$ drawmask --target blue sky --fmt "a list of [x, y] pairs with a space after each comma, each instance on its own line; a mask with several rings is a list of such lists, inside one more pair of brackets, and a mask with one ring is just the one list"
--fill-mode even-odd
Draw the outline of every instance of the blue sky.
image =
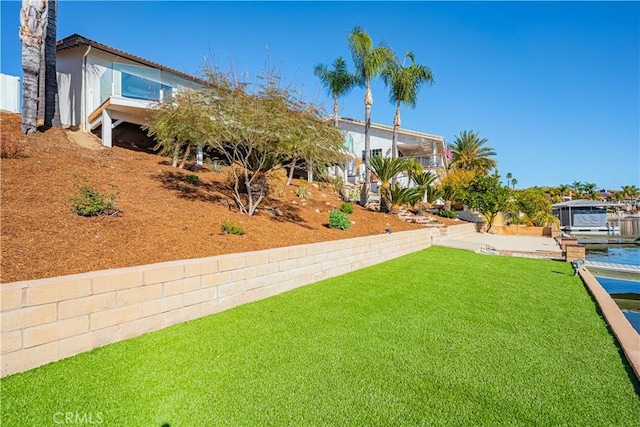
[[[333, 105], [312, 72], [317, 63], [329, 64], [340, 55], [352, 66], [346, 35], [356, 25], [361, 25], [376, 43], [383, 41], [400, 56], [409, 49], [415, 52], [416, 61], [429, 66], [435, 76], [435, 85], [422, 88], [415, 110], [402, 109], [402, 126], [409, 129], [441, 135], [450, 143], [462, 130], [477, 130], [497, 152], [498, 168], [503, 176], [510, 171], [519, 181], [518, 187], [569, 184], [575, 181], [591, 182], [608, 189], [640, 184], [640, 2], [174, 2], [88, 2], [60, 1], [58, 15], [58, 39], [75, 33], [194, 75], [198, 73], [206, 58], [216, 57], [223, 65], [233, 63], [238, 72], [254, 76], [260, 73], [268, 57], [270, 64], [282, 69], [285, 81], [294, 83], [308, 99], [317, 99], [330, 112]], [[19, 31], [19, 1], [1, 1], [1, 72], [21, 76]], [[373, 87], [372, 121], [392, 125], [394, 112], [384, 85], [378, 81]], [[363, 119], [363, 89], [357, 88], [341, 100], [341, 115]]]

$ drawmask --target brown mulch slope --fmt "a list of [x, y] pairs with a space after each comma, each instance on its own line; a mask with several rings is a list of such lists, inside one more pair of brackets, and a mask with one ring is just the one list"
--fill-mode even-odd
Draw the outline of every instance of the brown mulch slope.
[[[416, 229], [420, 226], [403, 222], [394, 216], [370, 211], [356, 205], [351, 218], [355, 223], [348, 232], [327, 228], [329, 211], [340, 206], [341, 200], [330, 188], [320, 189], [309, 186], [312, 194], [306, 201], [295, 196], [299, 181], [286, 188], [284, 197], [267, 200], [263, 205], [279, 209], [283, 215], [275, 217], [263, 211], [252, 217], [239, 214], [223, 184], [227, 174], [208, 171], [198, 173], [202, 185], [194, 186], [184, 181], [184, 176], [190, 172], [172, 168], [167, 159], [153, 154], [120, 147], [96, 150], [84, 148], [69, 140], [65, 130], [53, 129], [27, 137], [20, 135], [20, 116], [2, 112], [0, 116], [0, 130], [3, 141], [17, 141], [24, 145], [24, 156], [16, 159], [2, 159], [0, 163], [1, 186], [0, 213], [1, 251], [0, 282], [10, 282], [180, 259], [202, 257], [383, 233], [388, 226], [394, 231]], [[120, 191], [116, 202], [123, 212], [117, 217], [81, 217], [72, 212], [70, 198], [78, 193], [74, 185], [80, 175], [102, 192], [110, 192], [112, 183]], [[227, 219], [243, 225], [246, 234], [241, 236], [221, 234], [221, 225]]]

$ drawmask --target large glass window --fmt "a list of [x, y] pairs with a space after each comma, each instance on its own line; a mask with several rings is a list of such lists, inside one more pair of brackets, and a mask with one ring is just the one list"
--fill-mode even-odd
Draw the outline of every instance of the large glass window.
[[126, 63], [114, 62], [112, 70], [110, 70], [101, 77], [100, 86], [101, 103], [112, 94], [118, 95], [129, 98], [152, 101], [164, 100], [174, 95], [177, 90], [184, 87], [196, 87], [200, 85], [198, 84], [177, 76], [171, 73], [162, 71], [156, 68], [130, 64]]

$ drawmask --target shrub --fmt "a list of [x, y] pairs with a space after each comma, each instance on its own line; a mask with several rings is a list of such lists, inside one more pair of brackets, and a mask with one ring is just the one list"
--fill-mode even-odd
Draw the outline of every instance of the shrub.
[[267, 190], [267, 195], [274, 197], [280, 197], [284, 196], [285, 189], [287, 180], [287, 173], [285, 169], [279, 166], [267, 172], [266, 176]]
[[329, 228], [335, 228], [343, 230], [348, 230], [351, 225], [349, 218], [343, 213], [337, 210], [333, 210], [329, 216]]
[[331, 183], [336, 194], [341, 195], [344, 187], [344, 181], [342, 176], [334, 176], [329, 179], [330, 183]]
[[306, 185], [302, 184], [301, 184], [296, 191], [296, 196], [300, 198], [308, 198], [309, 196], [309, 191]]
[[[286, 184], [287, 176], [284, 168], [278, 167], [265, 173], [258, 171], [258, 175], [252, 184], [252, 192], [256, 198], [263, 194], [273, 197], [283, 197]], [[227, 183], [233, 190], [235, 183], [234, 171], [238, 177], [238, 183], [240, 187], [240, 193], [246, 193], [246, 188], [244, 184], [244, 168], [240, 163], [235, 163], [227, 169]], [[255, 173], [248, 170], [249, 179], [252, 179]]]
[[352, 214], [354, 210], [353, 205], [350, 203], [343, 203], [340, 208], [340, 211], [347, 214]]
[[189, 174], [184, 177], [185, 181], [193, 185], [199, 185], [200, 183], [199, 177], [197, 175], [191, 174]]
[[353, 187], [351, 188], [350, 188], [347, 195], [347, 199], [351, 202], [356, 202], [360, 200], [360, 189], [357, 187]]
[[92, 216], [105, 215], [116, 216], [121, 210], [116, 206], [115, 202], [118, 192], [116, 187], [112, 185], [113, 193], [109, 194], [102, 194], [96, 190], [93, 186], [87, 184], [85, 178], [80, 178], [74, 185], [79, 191], [79, 196], [70, 198], [75, 213], [79, 215], [88, 217]]
[[439, 216], [448, 218], [452, 219], [456, 219], [458, 218], [458, 214], [454, 211], [452, 210], [440, 209], [438, 213]]
[[22, 143], [14, 138], [10, 138], [3, 136], [0, 139], [0, 157], [3, 158], [13, 159], [23, 157], [24, 155], [24, 147]]
[[221, 232], [225, 234], [239, 235], [243, 235], [244, 233], [242, 226], [231, 221], [224, 221], [221, 227]]

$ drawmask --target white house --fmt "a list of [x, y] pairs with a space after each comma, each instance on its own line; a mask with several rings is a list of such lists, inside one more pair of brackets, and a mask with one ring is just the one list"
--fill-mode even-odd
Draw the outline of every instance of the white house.
[[[401, 128], [397, 129], [397, 137], [399, 156], [406, 158], [414, 158], [420, 162], [425, 170], [433, 171], [438, 177], [445, 173], [447, 166], [447, 158], [444, 152], [445, 144], [444, 137]], [[365, 142], [364, 137], [365, 121], [340, 116], [338, 120], [338, 126], [345, 132], [347, 148], [356, 159], [348, 162], [346, 166], [346, 180], [355, 183], [363, 181], [365, 171], [363, 162], [359, 161], [363, 159]], [[393, 127], [381, 124], [371, 123], [370, 130], [370, 157], [377, 155], [383, 157], [391, 156]], [[399, 180], [403, 185], [407, 185], [406, 176]]]
[[20, 113], [21, 110], [20, 105], [20, 100], [21, 88], [20, 77], [3, 74], [0, 74], [0, 110], [8, 111], [14, 113]]
[[57, 72], [60, 114], [62, 125], [81, 129], [85, 132], [91, 132], [100, 127], [103, 145], [112, 147], [112, 129], [124, 122], [142, 125], [149, 116], [149, 109], [152, 104], [181, 89], [201, 85], [201, 80], [189, 75], [78, 35], [74, 34], [57, 42]]

